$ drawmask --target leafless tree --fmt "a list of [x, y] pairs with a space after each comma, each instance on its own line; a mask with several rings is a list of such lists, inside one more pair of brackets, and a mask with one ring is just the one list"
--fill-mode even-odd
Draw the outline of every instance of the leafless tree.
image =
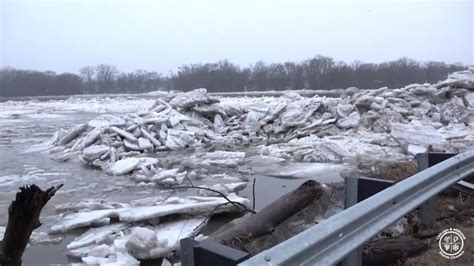
[[115, 85], [115, 78], [118, 71], [116, 67], [111, 65], [103, 64], [101, 64], [96, 67], [96, 76], [101, 92], [110, 92], [114, 91]]
[[95, 72], [95, 68], [92, 66], [85, 66], [81, 68], [80, 67], [79, 72], [82, 78], [87, 85], [87, 90], [88, 92], [92, 92], [93, 90], [93, 84]]
[[462, 64], [449, 64], [434, 61], [420, 62], [407, 58], [381, 63], [366, 63], [358, 61], [353, 63], [337, 62], [329, 57], [317, 56], [304, 61], [267, 64], [261, 61], [247, 67], [242, 68], [226, 60], [213, 63], [183, 65], [176, 72], [163, 76], [156, 72], [141, 70], [120, 74], [115, 66], [103, 64], [95, 67], [89, 66], [84, 67], [79, 70], [81, 77], [72, 73], [57, 74], [51, 71], [44, 72], [6, 68], [0, 69], [0, 97], [50, 95], [66, 95], [82, 93], [138, 93], [159, 90], [163, 88], [186, 91], [197, 88], [207, 88], [209, 92], [241, 91], [248, 90], [286, 90], [313, 89], [331, 90], [353, 86], [363, 89], [375, 89], [385, 86], [392, 88], [397, 88], [414, 83], [434, 83], [446, 78], [449, 73], [465, 69]]

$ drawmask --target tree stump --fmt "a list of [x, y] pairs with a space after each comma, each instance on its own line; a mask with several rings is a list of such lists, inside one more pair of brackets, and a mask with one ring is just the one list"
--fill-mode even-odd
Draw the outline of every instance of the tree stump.
[[30, 238], [32, 231], [40, 226], [39, 216], [43, 208], [46, 204], [63, 185], [62, 184], [55, 187], [52, 187], [44, 191], [34, 184], [20, 187], [20, 191], [16, 194], [15, 200], [13, 200], [8, 209], [8, 213], [9, 217], [3, 240], [0, 244], [0, 265], [4, 266], [21, 265], [22, 261], [21, 258]]

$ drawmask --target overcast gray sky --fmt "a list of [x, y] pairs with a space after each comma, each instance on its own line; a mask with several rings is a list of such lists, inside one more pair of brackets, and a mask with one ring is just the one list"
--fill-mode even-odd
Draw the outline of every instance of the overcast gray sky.
[[81, 66], [103, 63], [116, 65], [121, 71], [132, 71], [136, 69], [154, 70], [165, 73], [187, 63], [211, 62], [226, 58], [243, 66], [262, 60], [268, 62], [299, 61], [319, 54], [350, 62], [357, 60], [375, 62], [391, 60], [404, 56], [420, 60], [438, 60], [450, 63], [459, 62], [466, 64], [474, 64], [473, 24], [474, 5], [472, 0], [436, 1], [272, 1], [261, 0], [257, 1], [139, 1], [24, 1], [0, 0], [1, 40], [1, 65], [27, 69], [77, 72]]

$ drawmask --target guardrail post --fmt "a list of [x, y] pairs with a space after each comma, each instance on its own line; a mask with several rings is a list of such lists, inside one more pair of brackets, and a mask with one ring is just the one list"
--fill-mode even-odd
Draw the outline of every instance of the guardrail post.
[[[347, 177], [349, 178], [345, 178], [345, 209], [346, 209], [358, 203], [358, 184], [359, 178]], [[342, 266], [362, 266], [362, 247], [358, 247], [344, 258], [342, 262]]]
[[181, 259], [181, 265], [186, 266], [205, 266], [209, 265], [230, 266], [235, 266], [239, 263], [251, 257], [249, 254], [245, 252], [226, 246], [212, 240], [207, 239], [198, 242], [190, 238], [185, 238], [180, 241]]
[[358, 178], [351, 177], [347, 177], [346, 179], [345, 177], [345, 204], [344, 208], [346, 209], [358, 203]]
[[[349, 177], [345, 179], [345, 209], [346, 209], [371, 196], [383, 190], [388, 187], [392, 186], [396, 182], [390, 181], [371, 178], [359, 178]], [[362, 266], [362, 247], [358, 247], [358, 248], [345, 257], [341, 264], [344, 266]]]
[[[428, 226], [433, 225], [436, 221], [437, 214], [436, 213], [436, 195], [423, 203], [419, 208], [420, 217], [423, 225], [427, 225]], [[420, 172], [424, 170], [429, 168], [431, 166], [430, 163], [429, 153], [424, 153], [422, 154], [417, 154], [416, 157], [418, 168], [418, 172]]]
[[435, 196], [426, 201], [421, 205], [419, 210], [420, 212], [422, 224], [429, 226], [434, 224], [436, 221], [437, 214], [436, 207], [436, 199], [437, 197]]
[[191, 238], [185, 238], [180, 240], [180, 250], [181, 264], [184, 266], [193, 266], [195, 265], [194, 260], [194, 247], [200, 243]]

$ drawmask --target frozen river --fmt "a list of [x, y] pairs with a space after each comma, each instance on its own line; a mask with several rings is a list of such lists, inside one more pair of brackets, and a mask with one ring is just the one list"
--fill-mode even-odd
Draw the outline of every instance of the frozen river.
[[0, 147], [1, 154], [0, 161], [2, 175], [0, 179], [0, 188], [1, 192], [0, 205], [2, 212], [0, 224], [5, 224], [7, 219], [5, 211], [15, 194], [19, 186], [26, 184], [35, 183], [44, 189], [63, 182], [64, 186], [45, 207], [44, 214], [52, 214], [55, 203], [76, 202], [86, 199], [94, 198], [117, 201], [127, 201], [145, 195], [152, 195], [161, 191], [151, 189], [139, 188], [130, 178], [123, 176], [111, 177], [98, 170], [84, 167], [74, 161], [60, 162], [52, 160], [47, 154], [36, 152], [25, 152], [29, 147], [47, 140], [57, 129], [69, 127], [73, 124], [87, 121], [98, 115], [93, 113], [67, 113], [45, 118], [18, 119], [15, 123], [5, 123], [0, 126], [0, 133], [2, 137]]
[[[43, 225], [35, 231], [45, 231], [54, 223], [55, 205], [66, 203], [75, 203], [85, 200], [96, 199], [106, 202], [128, 203], [132, 200], [148, 197], [157, 196], [165, 197], [171, 192], [151, 187], [137, 186], [137, 182], [133, 180], [128, 176], [113, 176], [107, 175], [102, 171], [85, 167], [76, 161], [59, 162], [51, 159], [47, 154], [39, 152], [26, 152], [30, 147], [48, 140], [58, 128], [68, 128], [75, 124], [87, 122], [99, 115], [98, 110], [105, 112], [99, 104], [91, 112], [87, 112], [87, 108], [80, 109], [76, 105], [72, 110], [50, 109], [44, 107], [9, 109], [3, 105], [0, 129], [0, 226], [6, 226], [8, 217], [7, 209], [19, 187], [26, 184], [36, 184], [43, 189], [62, 183], [65, 185], [44, 208], [41, 219]], [[321, 164], [302, 163], [275, 167], [268, 165], [255, 166], [256, 173], [248, 176], [250, 181], [247, 186], [239, 195], [252, 198], [252, 180], [256, 177], [256, 208], [260, 209], [291, 189], [295, 188], [306, 180], [308, 176], [312, 176], [323, 182], [336, 182], [341, 181], [339, 174], [341, 168], [337, 166], [328, 173], [321, 173]], [[24, 265], [44, 265], [54, 263], [65, 263], [70, 261], [66, 255], [65, 245], [69, 243], [76, 234], [62, 235], [64, 238], [60, 244], [40, 244], [30, 246], [25, 253], [24, 260]], [[125, 110], [110, 108], [113, 113], [119, 113]], [[294, 171], [302, 168], [307, 171]], [[269, 172], [273, 177], [263, 174]]]
[[[176, 94], [118, 95], [86, 96], [37, 100], [0, 102], [0, 230], [7, 223], [7, 208], [20, 186], [34, 183], [44, 189], [63, 182], [64, 186], [45, 207], [41, 219], [43, 226], [35, 230], [33, 239], [39, 239], [38, 232], [47, 232], [51, 225], [62, 226], [69, 218], [84, 215], [91, 223], [91, 214], [81, 205], [79, 213], [57, 214], [56, 209], [61, 204], [95, 204], [93, 210], [105, 207], [108, 218], [117, 218], [128, 226], [136, 227], [116, 213], [130, 213], [143, 220], [141, 226], [151, 226], [150, 235], [166, 232], [178, 239], [189, 220], [181, 219], [176, 222], [185, 222], [181, 230], [162, 229], [166, 221], [157, 225], [153, 219], [162, 216], [142, 217], [135, 200], [147, 198], [146, 208], [159, 209], [167, 205], [175, 211], [176, 207], [162, 201], [174, 191], [175, 201], [185, 200], [182, 196], [196, 195], [196, 189], [172, 190], [164, 185], [178, 185], [192, 182], [196, 185], [222, 188], [228, 193], [238, 191], [239, 196], [233, 195], [251, 205], [245, 197], [252, 199], [252, 181], [256, 179], [255, 196], [256, 210], [260, 209], [309, 178], [324, 183], [342, 183], [341, 172], [354, 174], [354, 170], [373, 171], [374, 163], [408, 162], [415, 154], [429, 150], [460, 153], [474, 146], [473, 110], [474, 104], [473, 69], [451, 74], [447, 80], [434, 84], [414, 84], [397, 89], [360, 90], [352, 87], [345, 90], [340, 98], [304, 97], [291, 91], [277, 97], [222, 97], [217, 99], [202, 89]], [[33, 245], [26, 250], [24, 265], [45, 265], [69, 262], [65, 245], [84, 230], [70, 230], [59, 244]], [[60, 128], [71, 129], [59, 132], [51, 147], [59, 158], [71, 155], [76, 159], [65, 162], [53, 161], [49, 153], [31, 152], [30, 148], [49, 139]], [[331, 197], [320, 219], [324, 219], [333, 213], [334, 200], [340, 208], [342, 195], [334, 199], [332, 195], [341, 194], [341, 187], [327, 187]], [[114, 250], [107, 259], [118, 260], [117, 254], [128, 256], [131, 249], [121, 249], [120, 243], [109, 243], [107, 250]], [[133, 173], [131, 175], [109, 176], [102, 171], [84, 167], [78, 160], [79, 155], [87, 165], [101, 166], [106, 171], [117, 174]], [[77, 125], [91, 120], [101, 114], [117, 114], [99, 119], [88, 125]], [[203, 233], [210, 233], [217, 223], [226, 222], [213, 220]], [[95, 211], [93, 222], [102, 221]], [[120, 231], [130, 235], [131, 227]], [[84, 259], [90, 249], [78, 257]], [[220, 215], [229, 220], [231, 215]], [[103, 126], [105, 131], [94, 130]], [[210, 199], [200, 197], [203, 202]]]

